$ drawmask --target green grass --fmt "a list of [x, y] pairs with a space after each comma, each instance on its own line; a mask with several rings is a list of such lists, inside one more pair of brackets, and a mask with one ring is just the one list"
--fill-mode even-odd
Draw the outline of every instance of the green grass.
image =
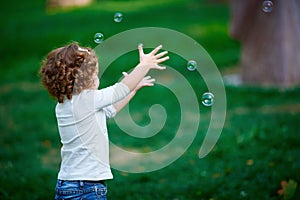
[[[230, 14], [228, 5], [204, 0], [120, 1], [97, 1], [91, 6], [53, 12], [46, 11], [45, 2], [36, 0], [24, 1], [11, 0], [2, 3], [0, 10], [3, 16], [0, 21], [1, 26], [0, 97], [0, 126], [1, 130], [0, 145], [0, 199], [53, 199], [55, 183], [60, 161], [59, 153], [60, 145], [54, 112], [55, 103], [40, 85], [37, 73], [41, 61], [50, 50], [74, 40], [85, 46], [96, 47], [92, 39], [95, 32], [101, 32], [108, 38], [120, 32], [134, 28], [153, 26], [174, 29], [192, 37], [206, 49], [221, 70], [229, 68], [238, 63], [240, 49], [239, 44], [228, 36]], [[108, 182], [108, 199], [166, 199], [170, 200], [203, 199], [208, 200], [231, 199], [283, 199], [277, 195], [281, 181], [292, 179], [300, 183], [300, 132], [300, 89], [281, 90], [245, 87], [227, 87], [227, 118], [221, 137], [212, 152], [203, 159], [198, 159], [198, 152], [208, 125], [210, 108], [200, 107], [201, 113], [200, 129], [193, 143], [183, 156], [167, 167], [154, 172], [138, 174], [131, 174], [113, 170], [114, 180]], [[165, 127], [158, 135], [148, 139], [135, 139], [122, 132], [113, 120], [108, 121], [111, 140], [121, 146], [132, 148], [139, 146], [141, 150], [148, 151], [162, 147], [172, 139], [178, 127], [180, 112], [175, 108], [179, 105], [173, 94], [162, 87], [158, 86], [152, 88], [146, 88], [137, 95], [130, 105], [132, 115], [137, 124], [143, 125], [149, 123], [148, 109], [154, 103], [161, 103], [169, 113]], [[116, 60], [110, 68], [102, 76], [102, 87], [116, 82], [121, 71], [129, 69], [138, 62], [137, 52], [131, 52]], [[195, 91], [203, 90], [205, 86], [200, 77], [184, 70], [180, 72], [189, 80]], [[124, 12], [124, 20], [118, 24], [113, 22], [113, 16], [116, 11]], [[180, 66], [186, 62], [174, 54], [169, 64]], [[300, 199], [299, 185], [293, 199]], [[197, 93], [199, 99], [202, 93]]]

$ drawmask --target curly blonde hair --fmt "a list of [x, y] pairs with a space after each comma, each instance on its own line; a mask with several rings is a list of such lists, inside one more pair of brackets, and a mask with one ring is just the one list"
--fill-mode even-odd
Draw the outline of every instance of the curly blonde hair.
[[42, 63], [39, 73], [41, 76], [42, 83], [47, 90], [48, 90], [49, 94], [57, 99], [59, 103], [63, 103], [65, 98], [72, 99], [72, 95], [79, 94], [82, 90], [87, 89], [92, 89], [95, 85], [95, 77], [98, 72], [98, 59], [95, 52], [90, 48], [84, 48], [80, 47], [77, 43], [72, 43], [64, 47], [58, 48], [50, 52]]

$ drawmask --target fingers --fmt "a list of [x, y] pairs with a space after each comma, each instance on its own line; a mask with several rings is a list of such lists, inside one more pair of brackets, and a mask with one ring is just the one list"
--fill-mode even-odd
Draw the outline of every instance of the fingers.
[[[158, 53], [159, 50], [163, 48], [162, 47], [164, 46], [160, 45], [158, 46], [153, 50], [149, 53], [152, 55], [155, 55], [157, 53]], [[143, 55], [144, 55], [143, 48], [143, 44], [139, 44], [138, 47], [138, 49], [140, 56]], [[165, 51], [163, 52], [162, 52], [156, 55], [155, 57], [158, 58], [159, 58], [167, 54], [168, 52], [169, 51]]]
[[124, 72], [122, 72], [122, 74], [124, 77], [128, 76], [128, 73]]
[[155, 79], [151, 77], [145, 77], [143, 81], [148, 83], [152, 83], [155, 82]]
[[153, 50], [152, 50], [150, 54], [153, 55], [155, 55], [162, 47], [162, 45], [160, 45], [157, 47]]
[[144, 86], [154, 86], [154, 84], [152, 83], [144, 83], [143, 87]]
[[160, 58], [166, 55], [167, 53], [168, 55], [168, 51], [165, 51], [160, 53], [154, 56], [157, 58]]
[[148, 86], [154, 86], [155, 79], [150, 76], [147, 76], [143, 78], [137, 87], [136, 90], [138, 90], [143, 87]]
[[[160, 53], [159, 53], [156, 55], [155, 54], [162, 48], [162, 45], [160, 45], [154, 49], [151, 53], [153, 55], [155, 55], [155, 56], [156, 60], [157, 58], [156, 63], [159, 63], [157, 64], [167, 61], [165, 60], [169, 60], [169, 56], [165, 56], [166, 55], [168, 54], [168, 51], [164, 51]], [[164, 69], [166, 68], [162, 68], [160, 69]], [[164, 55], [165, 57], [163, 57]]]
[[150, 77], [150, 79], [146, 79], [144, 78], [141, 84], [141, 86], [154, 86], [155, 79]]
[[169, 56], [164, 57], [159, 59], [157, 59], [157, 63], [161, 63], [167, 61], [165, 60], [169, 60]]
[[148, 80], [152, 78], [151, 76], [146, 76], [142, 79], [147, 80]]
[[154, 49], [148, 54], [144, 54], [143, 47], [141, 43], [138, 47], [140, 58], [140, 64], [145, 65], [151, 66], [149, 67], [153, 69], [157, 69], [161, 70], [166, 69], [166, 67], [162, 67], [157, 64], [159, 64], [166, 61], [167, 60], [169, 60], [169, 56], [167, 56], [168, 52], [169, 51], [165, 51], [158, 53], [162, 48], [164, 46], [160, 45], [158, 46]]
[[165, 70], [167, 68], [165, 66], [161, 66], [157, 65], [155, 69], [161, 70]]
[[139, 44], [138, 47], [139, 55], [140, 57], [144, 55], [143, 48], [143, 44]]

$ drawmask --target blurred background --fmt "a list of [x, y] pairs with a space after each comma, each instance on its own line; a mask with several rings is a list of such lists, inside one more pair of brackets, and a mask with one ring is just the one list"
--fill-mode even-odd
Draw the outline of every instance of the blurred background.
[[[108, 199], [167, 199], [174, 200], [197, 199], [211, 200], [224, 199], [300, 199], [300, 163], [300, 75], [299, 46], [300, 6], [297, 0], [277, 1], [200, 0], [154, 0], [150, 1], [136, 0], [47, 0], [31, 0], [25, 1], [12, 0], [1, 2], [0, 93], [0, 199], [53, 199], [57, 174], [60, 162], [60, 141], [57, 128], [54, 110], [56, 103], [41, 86], [38, 74], [41, 62], [52, 49], [63, 46], [75, 40], [83, 46], [95, 47], [94, 37], [95, 33], [102, 33], [105, 39], [126, 30], [143, 27], [162, 27], [178, 31], [187, 35], [203, 46], [215, 62], [224, 78], [227, 97], [227, 114], [226, 121], [221, 137], [211, 153], [203, 159], [198, 159], [198, 152], [210, 119], [210, 107], [200, 106], [201, 118], [199, 132], [191, 146], [182, 157], [167, 167], [154, 172], [137, 174], [131, 174], [113, 170], [114, 180], [108, 182]], [[172, 93], [159, 86], [142, 90], [129, 106], [137, 124], [144, 125], [149, 123], [148, 109], [154, 103], [161, 103], [167, 110], [170, 117], [158, 136], [148, 139], [135, 139], [122, 132], [113, 120], [107, 121], [111, 140], [121, 146], [140, 148], [145, 153], [162, 147], [172, 139], [180, 122], [180, 110], [174, 109], [178, 104]], [[101, 77], [101, 87], [107, 86], [119, 80], [122, 71], [128, 70], [138, 63], [138, 55], [135, 51], [119, 57]], [[202, 94], [196, 90], [206, 90], [201, 76], [190, 73], [186, 68], [187, 61], [171, 52], [172, 59], [167, 63], [181, 72], [191, 84], [200, 99]], [[124, 15], [120, 22], [114, 22], [115, 12], [120, 12]]]

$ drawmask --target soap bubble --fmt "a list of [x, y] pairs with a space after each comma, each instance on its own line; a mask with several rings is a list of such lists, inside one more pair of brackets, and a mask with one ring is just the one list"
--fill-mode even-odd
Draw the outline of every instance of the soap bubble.
[[123, 14], [119, 12], [116, 12], [114, 16], [114, 21], [118, 23], [122, 21], [123, 17]]
[[263, 12], [268, 13], [272, 12], [273, 6], [273, 2], [269, 0], [265, 0], [262, 5], [262, 8]]
[[240, 191], [240, 196], [246, 198], [248, 195], [248, 193], [244, 191]]
[[213, 105], [214, 103], [214, 96], [213, 94], [209, 92], [205, 92], [202, 96], [202, 103], [203, 105], [208, 107]]
[[193, 60], [189, 60], [191, 61], [188, 61], [187, 65], [187, 69], [190, 71], [194, 71], [197, 67], [197, 62]]
[[98, 44], [101, 44], [99, 43], [103, 42], [104, 38], [104, 35], [101, 33], [96, 33], [94, 36], [94, 42]]

